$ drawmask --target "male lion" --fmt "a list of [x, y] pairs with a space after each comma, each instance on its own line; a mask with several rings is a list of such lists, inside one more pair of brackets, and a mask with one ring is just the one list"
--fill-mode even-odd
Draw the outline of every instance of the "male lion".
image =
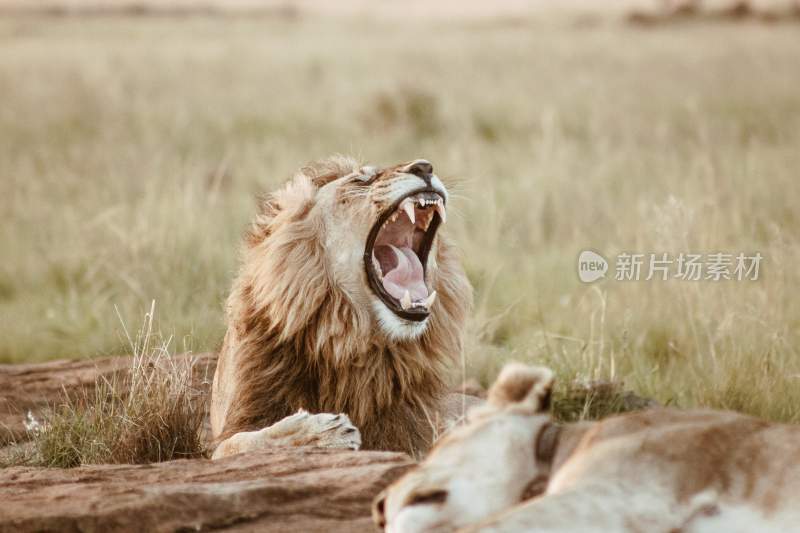
[[438, 424], [455, 416], [454, 408], [463, 402], [446, 393], [445, 365], [461, 354], [465, 319], [472, 300], [471, 288], [452, 245], [437, 230], [445, 222], [448, 192], [428, 161], [419, 160], [382, 169], [361, 166], [348, 158], [334, 158], [301, 170], [281, 189], [267, 196], [245, 240], [242, 265], [227, 304], [228, 326], [213, 383], [211, 410], [212, 435], [220, 442], [215, 458], [263, 446], [305, 444], [334, 447], [363, 447], [416, 453], [428, 449]]
[[378, 525], [393, 533], [448, 531], [517, 532], [556, 532], [751, 533], [800, 531], [800, 427], [776, 424], [731, 412], [704, 410], [650, 409], [591, 422], [555, 425], [547, 411], [553, 376], [548, 369], [513, 364], [505, 367], [490, 391], [487, 404], [471, 410], [468, 425], [456, 428], [440, 440], [421, 466], [403, 476], [376, 498], [372, 513]]

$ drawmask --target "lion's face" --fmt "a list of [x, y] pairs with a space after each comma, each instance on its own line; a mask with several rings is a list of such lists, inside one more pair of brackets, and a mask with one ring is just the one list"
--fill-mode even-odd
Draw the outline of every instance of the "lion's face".
[[384, 169], [363, 167], [357, 172], [330, 181], [319, 189], [315, 207], [324, 221], [325, 245], [333, 279], [354, 304], [368, 306], [385, 333], [394, 339], [414, 338], [424, 332], [429, 316], [436, 311], [436, 232], [446, 218], [447, 191], [440, 179], [433, 172], [432, 165], [423, 159]]
[[468, 424], [454, 429], [444, 436], [421, 464], [391, 485], [375, 499], [372, 514], [378, 526], [391, 533], [428, 533], [452, 530], [475, 523], [543, 491], [546, 486], [549, 467], [548, 457], [554, 449], [552, 418], [547, 411], [553, 375], [548, 369], [511, 364], [505, 368], [490, 391], [487, 404], [470, 410]]

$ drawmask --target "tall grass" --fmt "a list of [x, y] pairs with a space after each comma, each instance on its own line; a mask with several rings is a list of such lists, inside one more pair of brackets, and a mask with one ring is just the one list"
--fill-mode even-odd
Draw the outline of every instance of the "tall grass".
[[[800, 420], [799, 244], [800, 44], [793, 26], [693, 24], [644, 29], [604, 24], [577, 27], [532, 20], [393, 23], [352, 19], [123, 18], [51, 19], [0, 19], [0, 217], [0, 360], [14, 362], [126, 352], [113, 307], [128, 321], [146, 312], [152, 298], [160, 301], [160, 328], [198, 351], [217, 347], [223, 331], [222, 304], [234, 270], [239, 235], [254, 212], [254, 194], [276, 186], [306, 161], [342, 151], [382, 164], [424, 156], [454, 185], [448, 229], [458, 242], [477, 295], [467, 354], [467, 374], [488, 384], [506, 359], [553, 365], [562, 381], [617, 379], [634, 391], [668, 404], [733, 408], [779, 420]], [[757, 282], [603, 282], [587, 287], [576, 278], [576, 256], [588, 247], [612, 257], [619, 252], [760, 251], [766, 257]]]
[[162, 339], [153, 328], [154, 302], [135, 338], [128, 337], [132, 354], [130, 368], [121, 373], [98, 378], [94, 386], [75, 395], [65, 395], [62, 402], [43, 414], [41, 420], [32, 419], [29, 428], [30, 443], [12, 452], [5, 460], [9, 463], [68, 468], [86, 464], [116, 463], [138, 464], [201, 456], [206, 452], [203, 432], [206, 400], [195, 388], [192, 381], [192, 362], [188, 359], [175, 360], [169, 352], [170, 339]]

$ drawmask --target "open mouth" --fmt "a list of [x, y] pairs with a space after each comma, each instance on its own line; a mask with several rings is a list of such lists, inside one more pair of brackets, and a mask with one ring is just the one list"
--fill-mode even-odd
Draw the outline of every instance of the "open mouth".
[[426, 282], [426, 276], [428, 256], [439, 224], [445, 220], [446, 215], [444, 197], [429, 188], [408, 194], [396, 201], [394, 205], [381, 214], [368, 235], [364, 257], [369, 285], [386, 306], [399, 316], [408, 320], [421, 321], [428, 317], [431, 308], [436, 298], [436, 291], [430, 292]]

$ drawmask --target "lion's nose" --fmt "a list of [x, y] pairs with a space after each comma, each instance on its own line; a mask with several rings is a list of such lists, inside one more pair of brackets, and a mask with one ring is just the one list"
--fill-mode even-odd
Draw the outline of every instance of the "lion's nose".
[[428, 161], [423, 159], [419, 159], [408, 164], [404, 171], [406, 173], [414, 175], [429, 183], [433, 173], [433, 165]]

